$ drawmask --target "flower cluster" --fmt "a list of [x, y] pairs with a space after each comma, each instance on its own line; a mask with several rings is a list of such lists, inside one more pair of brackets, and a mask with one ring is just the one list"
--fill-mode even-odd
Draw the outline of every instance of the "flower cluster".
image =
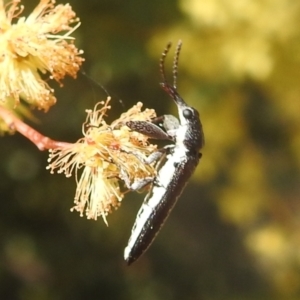
[[[149, 121], [156, 116], [155, 111], [151, 109], [146, 109], [142, 112], [142, 103], [138, 103], [109, 125], [105, 122], [104, 117], [107, 110], [111, 108], [109, 105], [110, 97], [105, 102], [101, 102], [95, 106], [94, 110], [87, 110], [87, 119], [83, 127], [83, 137], [77, 142], [61, 149], [51, 150], [50, 153], [48, 169], [53, 173], [56, 168], [58, 173], [63, 173], [68, 177], [74, 173], [76, 174], [77, 186], [75, 197], [75, 205], [72, 210], [79, 211], [82, 217], [85, 212], [88, 219], [97, 219], [98, 216], [102, 216], [106, 224], [106, 216], [112, 209], [118, 207], [124, 195], [124, 191], [121, 191], [119, 183], [120, 179], [130, 185], [137, 180], [155, 176], [155, 168], [154, 164], [145, 164], [143, 160], [156, 150], [156, 146], [149, 143], [147, 137], [137, 132], [132, 131], [124, 124], [128, 121]], [[82, 168], [81, 177], [78, 170]], [[98, 109], [99, 104], [104, 105]]]
[[50, 73], [50, 79], [54, 79], [60, 83], [61, 79], [68, 75], [75, 77], [84, 59], [81, 57], [82, 51], [78, 50], [73, 43], [72, 33], [80, 24], [74, 12], [69, 4], [55, 6], [55, 0], [40, 0], [40, 2], [33, 11], [27, 18], [20, 16], [24, 8], [20, 3], [20, 0], [12, 0], [8, 5], [4, 6], [3, 0], [0, 0], [0, 67], [1, 71], [0, 78], [0, 105], [5, 105], [14, 99], [15, 106], [19, 103], [20, 97], [34, 107], [47, 111], [56, 101], [52, 90], [48, 84], [41, 78], [40, 74]]

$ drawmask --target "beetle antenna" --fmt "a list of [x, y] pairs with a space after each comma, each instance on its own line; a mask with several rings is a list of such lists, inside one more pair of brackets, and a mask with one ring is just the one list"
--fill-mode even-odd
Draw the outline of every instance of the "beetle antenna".
[[173, 86], [176, 90], [177, 86], [177, 79], [178, 69], [178, 65], [179, 57], [182, 46], [182, 42], [183, 41], [179, 40], [177, 45], [175, 54], [173, 64]]
[[170, 41], [166, 46], [166, 47], [163, 52], [160, 59], [160, 65], [159, 63], [160, 68], [160, 72], [163, 80], [163, 83], [167, 83], [165, 72], [165, 60], [166, 56], [168, 53], [171, 47], [172, 43]]

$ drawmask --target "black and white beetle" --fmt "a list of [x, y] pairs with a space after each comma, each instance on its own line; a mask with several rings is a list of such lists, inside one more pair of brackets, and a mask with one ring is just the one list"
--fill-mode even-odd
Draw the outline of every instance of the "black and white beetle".
[[137, 215], [128, 244], [124, 252], [124, 258], [128, 265], [129, 265], [139, 258], [147, 249], [151, 244], [167, 218], [190, 178], [197, 166], [201, 157], [200, 149], [204, 146], [204, 136], [200, 120], [198, 111], [186, 104], [177, 91], [176, 82], [177, 77], [178, 61], [182, 44], [179, 40], [173, 64], [173, 71], [174, 81], [172, 86], [167, 82], [164, 68], [165, 58], [171, 46], [169, 42], [162, 55], [160, 62], [160, 69], [163, 81], [161, 84], [162, 88], [171, 96], [178, 108], [179, 122], [175, 117], [168, 115], [161, 117], [165, 131], [153, 123], [142, 121], [132, 121], [127, 123], [127, 126], [134, 130], [153, 138], [171, 140], [175, 144], [168, 145], [163, 148], [162, 155], [158, 155], [159, 159], [157, 166], [158, 171], [156, 176], [151, 184], [151, 188], [144, 201]]

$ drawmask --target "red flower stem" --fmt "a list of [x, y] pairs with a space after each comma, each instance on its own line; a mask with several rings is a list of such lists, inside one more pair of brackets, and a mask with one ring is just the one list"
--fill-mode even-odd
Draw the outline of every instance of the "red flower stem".
[[8, 126], [9, 128], [18, 132], [24, 136], [37, 146], [39, 150], [44, 151], [42, 150], [53, 149], [61, 149], [71, 145], [70, 143], [58, 141], [53, 140], [43, 135], [25, 123], [21, 120], [15, 115], [12, 112], [0, 105], [0, 116]]

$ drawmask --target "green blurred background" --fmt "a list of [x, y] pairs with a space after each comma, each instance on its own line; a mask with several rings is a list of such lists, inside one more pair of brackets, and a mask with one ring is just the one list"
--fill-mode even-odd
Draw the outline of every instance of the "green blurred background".
[[[113, 98], [110, 118], [115, 118], [138, 101], [142, 101], [146, 107], [155, 108], [158, 114], [176, 113], [175, 106], [167, 95], [160, 89], [159, 58], [167, 42], [182, 39], [183, 43], [179, 66], [178, 87], [184, 99], [199, 110], [205, 133], [206, 143], [200, 165], [165, 226], [147, 253], [137, 262], [128, 268], [123, 261], [123, 250], [126, 244], [137, 212], [144, 198], [143, 194], [131, 193], [126, 196], [120, 209], [108, 217], [109, 228], [100, 220], [89, 221], [70, 211], [75, 191], [75, 180], [46, 171], [47, 153], [38, 151], [35, 146], [19, 135], [1, 137], [0, 195], [0, 299], [44, 300], [53, 299], [143, 299], [147, 300], [190, 299], [216, 300], [221, 299], [300, 299], [300, 40], [300, 2], [292, 0], [194, 0], [162, 1], [73, 0], [69, 2], [83, 23], [75, 33], [77, 46], [84, 51], [85, 62], [83, 68], [88, 75], [103, 86]], [[40, 122], [31, 124], [38, 130], [54, 139], [73, 142], [81, 137], [81, 126], [86, 117], [85, 110], [107, 97], [103, 89], [85, 76], [79, 75], [76, 80], [65, 79], [63, 88], [55, 87], [58, 103], [46, 114], [37, 112]], [[25, 0], [25, 12], [29, 13], [38, 2]], [[166, 65], [171, 79], [171, 54]]]

